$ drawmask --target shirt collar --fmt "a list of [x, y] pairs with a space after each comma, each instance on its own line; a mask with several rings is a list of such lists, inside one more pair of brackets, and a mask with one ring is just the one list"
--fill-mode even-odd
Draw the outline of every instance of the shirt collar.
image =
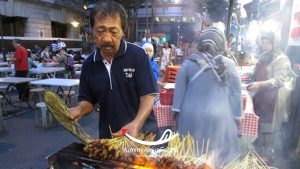
[[[121, 40], [120, 47], [117, 53], [115, 54], [114, 58], [119, 57], [125, 54], [127, 50], [127, 42], [123, 40]], [[97, 48], [94, 53], [94, 62], [102, 61], [104, 59], [101, 57], [101, 53], [99, 48]]]

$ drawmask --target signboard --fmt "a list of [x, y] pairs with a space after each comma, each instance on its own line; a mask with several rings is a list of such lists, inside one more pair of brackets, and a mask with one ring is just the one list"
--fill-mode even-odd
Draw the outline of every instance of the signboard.
[[298, 0], [294, 0], [293, 5], [291, 18], [291, 22], [290, 29], [288, 45], [291, 46], [300, 46], [300, 1]]

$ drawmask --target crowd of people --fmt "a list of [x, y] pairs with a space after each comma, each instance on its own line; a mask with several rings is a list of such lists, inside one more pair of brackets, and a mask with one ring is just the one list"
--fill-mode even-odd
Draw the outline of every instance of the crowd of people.
[[[270, 165], [279, 160], [285, 159], [287, 155], [294, 152], [293, 150], [283, 150], [290, 145], [289, 135], [295, 136], [298, 131], [295, 127], [291, 128], [286, 127], [289, 122], [295, 124], [295, 120], [289, 117], [290, 113], [296, 118], [295, 112], [297, 109], [290, 110], [292, 106], [291, 99], [291, 89], [287, 89], [286, 85], [292, 82], [294, 77], [291, 71], [291, 63], [289, 58], [281, 51], [276, 41], [279, 41], [274, 32], [270, 31], [261, 31], [258, 46], [259, 50], [255, 58], [251, 58], [245, 53], [246, 47], [242, 39], [242, 52], [237, 52], [239, 44], [232, 33], [226, 39], [224, 33], [213, 27], [209, 27], [201, 32], [197, 43], [197, 51], [186, 57], [176, 78], [176, 85], [173, 103], [173, 110], [176, 121], [176, 127], [178, 132], [183, 135], [191, 134], [195, 139], [200, 141], [205, 140], [209, 142], [211, 151], [216, 153], [217, 163], [228, 162], [241, 153], [238, 138], [238, 129], [241, 122], [241, 118], [243, 113], [241, 88], [241, 75], [238, 70], [241, 65], [254, 67], [254, 71], [250, 78], [250, 83], [243, 82], [252, 98], [254, 111], [259, 118], [258, 131], [258, 136], [252, 144], [255, 150], [262, 158], [266, 162]], [[165, 42], [162, 48], [157, 51], [158, 62], [153, 62], [153, 46], [149, 41], [141, 45], [145, 50], [150, 58], [154, 76], [156, 81], [160, 84], [156, 77], [163, 77], [167, 66], [173, 65], [174, 55], [173, 50], [169, 42]], [[294, 144], [294, 149], [298, 145]], [[299, 147], [295, 150], [299, 152]], [[299, 135], [295, 138], [299, 139]], [[290, 129], [295, 131], [288, 131]]]
[[[76, 53], [71, 50], [67, 50], [67, 47], [65, 43], [59, 39], [58, 41], [54, 41], [50, 46], [46, 46], [41, 49], [36, 45], [34, 49], [26, 49], [26, 47], [22, 45], [22, 41], [19, 39], [13, 39], [12, 44], [16, 51], [12, 53], [12, 57], [13, 63], [15, 71], [15, 77], [29, 77], [29, 69], [37, 68], [38, 64], [53, 63], [57, 63], [57, 67], [64, 67], [65, 71], [58, 73], [58, 75], [63, 74], [70, 73], [71, 78], [75, 78], [75, 70], [73, 66], [75, 62], [81, 63], [89, 56], [86, 54], [84, 54], [80, 51]], [[19, 101], [29, 100], [29, 88], [27, 84], [20, 83], [16, 86], [19, 94]]]

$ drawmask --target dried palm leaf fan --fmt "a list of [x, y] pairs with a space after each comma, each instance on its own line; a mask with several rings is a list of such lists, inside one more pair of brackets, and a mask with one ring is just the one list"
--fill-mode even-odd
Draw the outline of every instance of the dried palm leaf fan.
[[86, 143], [88, 143], [94, 140], [79, 124], [79, 123], [70, 119], [69, 118], [70, 112], [68, 108], [57, 94], [50, 91], [46, 91], [44, 97], [45, 103], [47, 104], [48, 108], [53, 115], [58, 121], [61, 125], [62, 125], [72, 134], [78, 138], [82, 141]]

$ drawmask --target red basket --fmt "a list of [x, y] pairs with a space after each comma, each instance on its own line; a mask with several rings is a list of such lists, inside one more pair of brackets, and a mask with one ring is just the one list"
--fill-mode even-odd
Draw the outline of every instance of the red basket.
[[179, 72], [180, 68], [180, 66], [167, 66], [166, 72], [164, 78], [164, 82], [173, 83], [175, 83], [177, 73]]
[[160, 101], [161, 105], [172, 105], [173, 103], [173, 97], [174, 89], [162, 89], [160, 92]]

